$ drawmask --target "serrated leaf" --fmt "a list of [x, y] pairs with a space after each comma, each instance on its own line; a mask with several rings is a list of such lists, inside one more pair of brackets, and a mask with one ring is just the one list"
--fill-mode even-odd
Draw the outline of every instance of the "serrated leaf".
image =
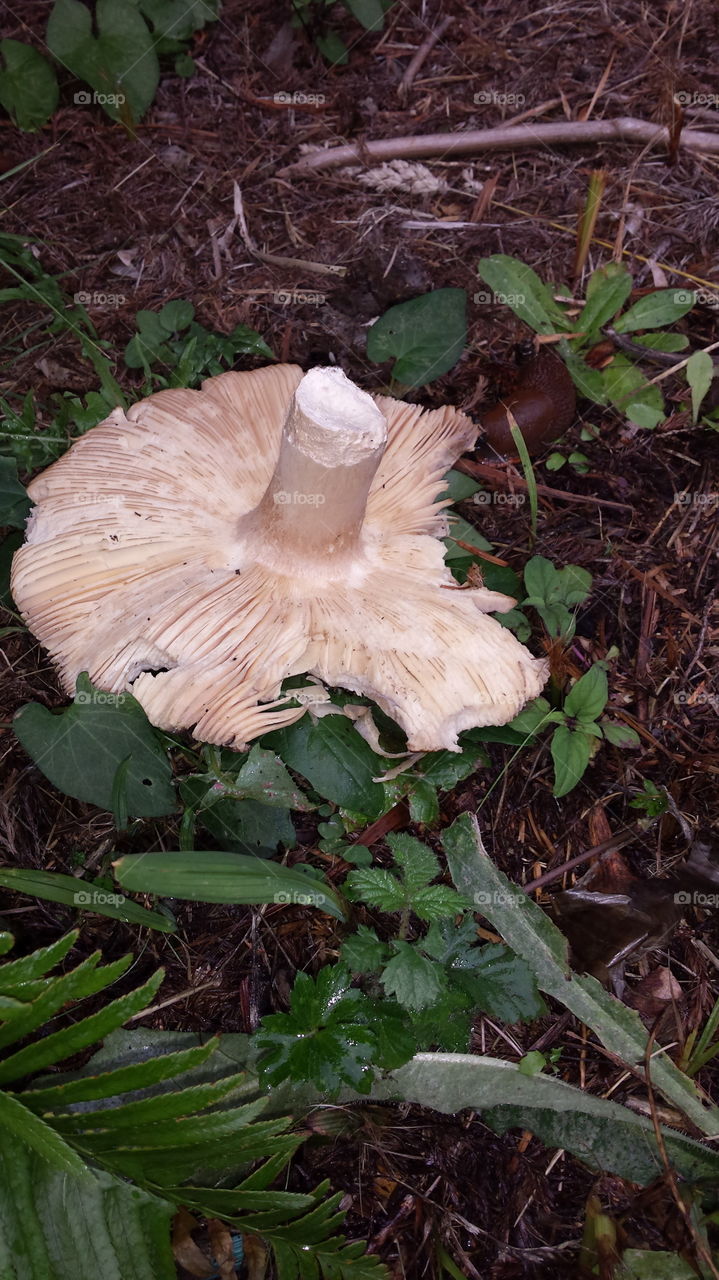
[[0, 66], [0, 103], [22, 131], [35, 131], [44, 125], [57, 107], [59, 92], [55, 71], [48, 61], [33, 47], [12, 39], [2, 39], [0, 43], [0, 58], [5, 66]]
[[455, 916], [467, 908], [470, 904], [451, 887], [443, 885], [431, 885], [416, 890], [412, 896], [412, 910], [421, 920], [429, 922]]
[[440, 872], [440, 865], [436, 856], [428, 846], [406, 833], [390, 833], [387, 837], [387, 842], [392, 852], [395, 861], [402, 870], [402, 879], [407, 893], [410, 897], [419, 889], [437, 877]]
[[79, 0], [56, 0], [47, 27], [47, 46], [61, 64], [95, 91], [99, 105], [114, 119], [121, 119], [124, 105], [128, 108], [132, 119], [139, 121], [152, 103], [159, 81], [159, 66], [153, 40], [143, 18], [131, 0], [97, 0], [94, 16]]
[[37, 703], [26, 703], [16, 714], [12, 726], [22, 746], [53, 785], [66, 794], [113, 811], [113, 786], [118, 769], [129, 758], [125, 780], [125, 801], [130, 816], [163, 816], [174, 811], [176, 803], [171, 781], [171, 769], [167, 754], [139, 704], [128, 694], [108, 695], [94, 689], [86, 674], [78, 676], [75, 702], [56, 715]]
[[369, 329], [367, 336], [367, 354], [369, 359], [381, 363], [395, 357], [392, 376], [406, 387], [417, 387], [435, 380], [457, 363], [466, 345], [466, 293], [464, 289], [447, 288], [433, 291], [392, 307]]
[[359, 925], [356, 931], [345, 939], [341, 948], [341, 960], [354, 972], [371, 972], [377, 970], [389, 957], [389, 951], [387, 945], [379, 939], [373, 930], [364, 925]]
[[523, 1020], [530, 1020], [544, 1015], [547, 1011], [546, 1006], [538, 992], [535, 978], [527, 963], [508, 948], [498, 944], [489, 944], [474, 948], [463, 964], [458, 965], [458, 975], [465, 991], [472, 996], [474, 1006], [509, 1024]]
[[585, 772], [592, 755], [592, 738], [581, 729], [573, 729], [565, 725], [559, 725], [552, 736], [551, 753], [554, 765], [555, 781], [552, 794], [556, 798], [560, 798], [569, 793], [581, 779]]
[[357, 898], [386, 912], [400, 912], [408, 905], [408, 896], [404, 887], [397, 878], [384, 868], [369, 867], [356, 869], [348, 873], [346, 885], [351, 892], [352, 898]]
[[393, 946], [396, 953], [383, 969], [381, 977], [382, 984], [388, 995], [394, 995], [400, 1005], [411, 1010], [421, 1010], [439, 1001], [446, 989], [446, 983], [443, 972], [437, 964], [426, 956], [416, 947], [404, 941], [394, 941]]

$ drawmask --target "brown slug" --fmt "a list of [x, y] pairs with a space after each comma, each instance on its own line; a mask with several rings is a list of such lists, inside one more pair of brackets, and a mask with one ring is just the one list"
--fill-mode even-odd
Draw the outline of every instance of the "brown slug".
[[511, 411], [524, 437], [530, 455], [539, 453], [542, 449], [563, 434], [574, 420], [576, 409], [576, 394], [572, 379], [563, 361], [546, 346], [540, 346], [536, 352], [532, 343], [520, 343], [516, 349], [517, 368], [511, 371], [511, 383], [499, 402], [481, 414], [480, 420], [485, 432], [485, 443], [491, 447], [491, 456], [498, 454], [516, 454], [516, 447], [511, 433], [507, 410]]

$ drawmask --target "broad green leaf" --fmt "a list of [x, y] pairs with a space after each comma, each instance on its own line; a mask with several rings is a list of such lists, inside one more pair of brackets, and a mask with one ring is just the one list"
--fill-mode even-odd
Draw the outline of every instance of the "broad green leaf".
[[139, 9], [151, 23], [158, 54], [173, 53], [183, 48], [183, 42], [187, 41], [195, 31], [202, 30], [207, 23], [216, 21], [219, 15], [220, 0], [139, 0]]
[[346, 7], [367, 31], [378, 31], [383, 30], [385, 6], [382, 0], [345, 0]]
[[624, 748], [639, 746], [641, 742], [639, 734], [629, 726], [621, 723], [602, 720], [600, 726], [606, 740], [617, 747]]
[[[536, 977], [540, 989], [560, 1002], [597, 1035], [605, 1048], [641, 1071], [647, 1044], [647, 1034], [638, 1014], [612, 996], [592, 976], [570, 974], [567, 941], [539, 906], [514, 886], [499, 870], [486, 853], [476, 819], [465, 813], [445, 833], [443, 842], [453, 880], [459, 891], [472, 896], [480, 891], [488, 900], [481, 910], [514, 952], [526, 960]], [[652, 1062], [652, 1076], [655, 1088], [688, 1116], [701, 1132], [711, 1134], [719, 1133], [719, 1107], [704, 1107], [693, 1084], [665, 1054], [655, 1053]]]
[[607, 399], [619, 410], [626, 413], [629, 404], [645, 404], [663, 414], [664, 406], [661, 392], [656, 385], [650, 386], [647, 379], [642, 372], [623, 355], [617, 353], [602, 374]]
[[407, 387], [417, 387], [435, 380], [454, 366], [460, 358], [466, 344], [466, 293], [464, 289], [446, 288], [430, 292], [392, 307], [369, 329], [367, 336], [367, 355], [370, 360], [380, 363], [395, 357], [392, 376]]
[[641, 346], [651, 350], [662, 351], [668, 353], [676, 353], [684, 351], [688, 347], [689, 340], [685, 334], [658, 331], [657, 332], [634, 335], [633, 341]]
[[421, 1010], [439, 1001], [446, 989], [446, 982], [442, 971], [436, 963], [423, 954], [417, 947], [402, 941], [396, 941], [392, 944], [396, 953], [383, 969], [381, 977], [382, 984], [388, 995], [394, 995], [401, 1006], [412, 1010]]
[[459, 979], [464, 990], [472, 996], [475, 1006], [508, 1024], [540, 1017], [547, 1012], [545, 1003], [538, 994], [534, 977], [525, 961], [500, 944], [489, 944], [479, 947], [474, 947], [454, 964], [452, 972]]
[[585, 772], [592, 755], [592, 737], [579, 728], [573, 729], [565, 725], [559, 725], [552, 736], [551, 753], [554, 765], [555, 781], [552, 794], [556, 798], [560, 798], [569, 793], [581, 779]]
[[493, 291], [496, 302], [508, 305], [516, 315], [538, 333], [552, 333], [556, 331], [566, 331], [567, 325], [566, 315], [554, 300], [550, 290], [530, 267], [523, 262], [507, 255], [497, 254], [480, 261], [477, 269], [481, 278]]
[[642, 297], [635, 303], [616, 321], [614, 328], [619, 333], [629, 333], [642, 329], [655, 329], [673, 324], [692, 309], [695, 299], [694, 293], [687, 290], [667, 289], [653, 292]]
[[639, 401], [632, 401], [623, 408], [627, 419], [636, 425], [648, 430], [652, 430], [667, 417], [663, 407], [659, 407]]
[[9, 457], [0, 457], [0, 526], [6, 526], [24, 528], [26, 520], [31, 508], [31, 504], [25, 489], [17, 478], [17, 466], [14, 459]]
[[158, 852], [123, 856], [112, 865], [119, 884], [130, 891], [152, 893], [164, 897], [187, 899], [194, 901], [254, 904], [271, 903], [309, 905], [325, 911], [336, 918], [342, 919], [344, 915], [341, 898], [326, 881], [260, 858], [222, 851], [202, 851], [198, 852]]
[[581, 721], [595, 721], [604, 709], [608, 699], [608, 685], [606, 669], [600, 664], [596, 662], [587, 672], [578, 679], [565, 700], [563, 709], [566, 715], [577, 718]]
[[50, 901], [58, 902], [83, 911], [90, 911], [112, 918], [170, 933], [176, 932], [176, 925], [165, 915], [147, 909], [118, 894], [106, 891], [103, 887], [84, 880], [54, 872], [46, 872], [22, 868], [0, 868], [0, 886]]
[[326, 715], [313, 724], [308, 714], [288, 728], [268, 734], [262, 743], [278, 754], [287, 766], [307, 779], [315, 790], [325, 799], [370, 820], [377, 818], [388, 807], [383, 787], [372, 780], [386, 770], [386, 761], [377, 756], [344, 715]]
[[[159, 65], [153, 41], [145, 21], [131, 0], [97, 0], [94, 14], [78, 0], [56, 0], [47, 27], [47, 46], [60, 63], [94, 90], [97, 103], [114, 119], [121, 119], [126, 107], [130, 118], [139, 121], [152, 103], [159, 81]], [[92, 94], [75, 95], [79, 103], [92, 102]]]
[[215, 793], [238, 799], [250, 799], [266, 805], [308, 812], [314, 807], [296, 786], [286, 768], [275, 754], [255, 744], [251, 749], [247, 759], [233, 780], [218, 780], [214, 788]]
[[465, 500], [477, 493], [481, 487], [478, 483], [462, 472], [451, 469], [444, 478], [444, 486], [437, 499], [450, 499], [453, 503]]
[[610, 262], [592, 273], [587, 288], [587, 300], [583, 309], [576, 321], [575, 328], [585, 334], [584, 342], [590, 341], [619, 311], [630, 294], [632, 286], [632, 278], [625, 265], [621, 263]]
[[95, 689], [84, 673], [78, 677], [75, 701], [58, 715], [37, 703], [24, 704], [15, 716], [13, 728], [23, 747], [54, 786], [66, 794], [113, 811], [113, 787], [118, 768], [129, 758], [125, 780], [125, 802], [130, 816], [163, 816], [174, 811], [176, 804], [167, 754], [139, 704], [128, 694], [106, 694]]
[[711, 356], [705, 351], [700, 350], [693, 353], [686, 364], [686, 376], [691, 389], [693, 422], [696, 423], [698, 419], [700, 406], [708, 391], [715, 375], [715, 369]]
[[337, 32], [331, 30], [316, 37], [315, 42], [319, 51], [326, 59], [331, 66], [344, 65], [348, 62], [349, 52], [344, 42]]
[[423, 778], [413, 781], [407, 797], [409, 803], [410, 817], [413, 822], [424, 825], [431, 825], [438, 821], [440, 812], [437, 788], [430, 782]]
[[[595, 1171], [607, 1170], [646, 1186], [664, 1173], [664, 1166], [656, 1142], [651, 1121], [611, 1101], [599, 1098], [548, 1075], [526, 1076], [514, 1063], [482, 1055], [421, 1053], [373, 1087], [372, 1100], [401, 1099], [453, 1115], [471, 1107], [498, 1131], [514, 1128], [528, 1129], [550, 1146], [569, 1150]], [[719, 1174], [719, 1156], [712, 1150], [674, 1130], [663, 1129], [663, 1137], [671, 1163], [688, 1181], [706, 1177], [715, 1182]]]
[[621, 1261], [615, 1273], [615, 1280], [696, 1280], [697, 1271], [675, 1253], [634, 1249], [627, 1249], [622, 1255]]
[[40, 53], [33, 47], [12, 39], [2, 39], [0, 46], [0, 103], [21, 130], [34, 131], [42, 127], [53, 113], [58, 103], [59, 91], [54, 69]]
[[604, 405], [608, 402], [603, 375], [601, 371], [590, 367], [581, 356], [573, 350], [568, 350], [563, 356], [575, 386], [581, 396], [599, 405]]
[[447, 550], [444, 557], [446, 563], [450, 564], [456, 560], [465, 558], [468, 554], [466, 547], [459, 546], [458, 542], [463, 542], [471, 547], [475, 547], [479, 550], [492, 551], [492, 544], [479, 533], [477, 529], [461, 517], [450, 511], [449, 516], [449, 534], [442, 540]]
[[553, 712], [548, 701], [544, 697], [539, 697], [528, 704], [510, 723], [510, 728], [523, 736], [534, 736], [552, 723], [561, 723], [565, 720], [562, 712]]

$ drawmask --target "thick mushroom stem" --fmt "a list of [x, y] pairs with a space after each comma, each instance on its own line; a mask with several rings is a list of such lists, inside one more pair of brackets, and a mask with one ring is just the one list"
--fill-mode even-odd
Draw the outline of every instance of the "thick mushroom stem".
[[277, 465], [265, 495], [251, 518], [254, 533], [261, 536], [266, 546], [296, 562], [297, 558], [339, 561], [356, 545], [364, 518], [369, 488], [386, 446], [387, 426], [385, 417], [371, 397], [356, 386], [337, 368], [314, 368], [306, 374], [298, 386], [288, 412]]

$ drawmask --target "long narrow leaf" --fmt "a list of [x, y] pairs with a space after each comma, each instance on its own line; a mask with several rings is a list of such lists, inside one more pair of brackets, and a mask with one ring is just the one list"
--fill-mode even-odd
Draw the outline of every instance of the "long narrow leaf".
[[169, 933], [176, 932], [176, 925], [164, 915], [147, 909], [120, 895], [112, 894], [85, 880], [55, 872], [47, 872], [17, 868], [1, 868], [0, 873], [0, 886], [14, 891], [108, 917]]
[[[646, 1051], [647, 1035], [638, 1014], [614, 998], [592, 976], [570, 974], [567, 941], [543, 911], [502, 874], [485, 852], [476, 818], [464, 813], [445, 834], [443, 841], [452, 877], [458, 889], [481, 902], [482, 913], [502, 936], [508, 945], [529, 964], [541, 989], [564, 1005], [583, 1023], [592, 1029], [607, 1049], [628, 1064], [641, 1069]], [[705, 1106], [692, 1083], [665, 1054], [653, 1057], [652, 1078], [655, 1086], [705, 1134], [719, 1136], [719, 1108]]]
[[110, 1003], [103, 1010], [18, 1051], [0, 1063], [0, 1086], [33, 1074], [101, 1040], [107, 1033], [122, 1025], [129, 1017], [147, 1007], [163, 979], [165, 971], [159, 970], [142, 986]]
[[127, 890], [200, 901], [242, 904], [295, 903], [316, 907], [339, 919], [344, 919], [347, 913], [341, 898], [327, 882], [269, 861], [245, 855], [219, 851], [151, 853], [124, 856], [113, 864], [117, 881]]

